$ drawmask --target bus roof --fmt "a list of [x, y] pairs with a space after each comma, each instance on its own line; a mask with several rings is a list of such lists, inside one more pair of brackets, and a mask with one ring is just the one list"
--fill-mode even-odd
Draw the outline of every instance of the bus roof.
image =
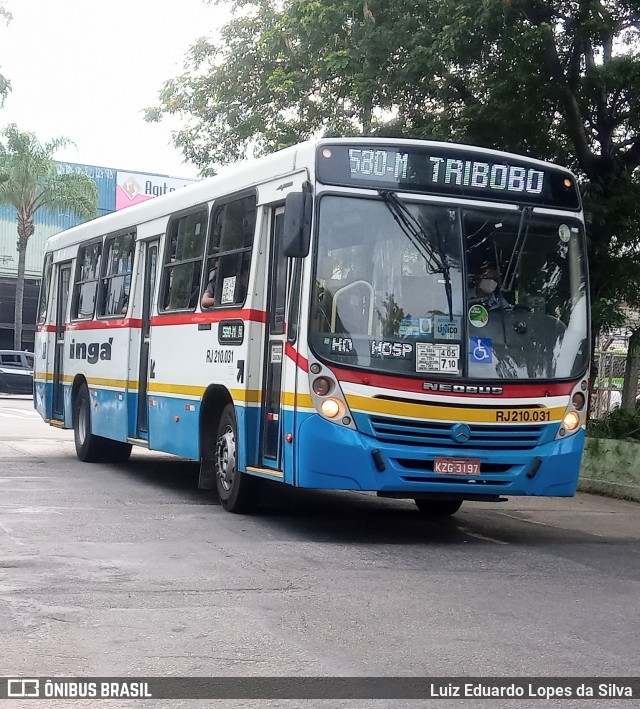
[[[533, 165], [550, 167], [551, 163], [520, 155], [476, 146], [438, 141], [392, 138], [349, 138], [320, 138], [303, 142], [257, 159], [236, 164], [223, 169], [221, 173], [186, 186], [168, 194], [150, 199], [140, 204], [86, 222], [51, 236], [47, 241], [46, 252], [55, 251], [94, 238], [127, 229], [169, 216], [176, 212], [203, 204], [214, 199], [291, 173], [306, 168], [313, 170], [316, 147], [326, 144], [370, 145], [376, 143], [382, 145], [429, 146], [447, 148], [459, 148], [482, 155], [523, 160]], [[557, 169], [572, 173], [562, 166], [552, 165]]]
[[184, 209], [203, 204], [213, 199], [289, 173], [305, 165], [298, 165], [298, 157], [301, 153], [313, 155], [315, 142], [311, 141], [293, 146], [256, 160], [248, 161], [226, 168], [219, 174], [180, 188], [175, 191], [113, 213], [80, 224], [50, 237], [47, 242], [46, 251], [54, 251], [96, 237], [120, 231], [165, 217]]

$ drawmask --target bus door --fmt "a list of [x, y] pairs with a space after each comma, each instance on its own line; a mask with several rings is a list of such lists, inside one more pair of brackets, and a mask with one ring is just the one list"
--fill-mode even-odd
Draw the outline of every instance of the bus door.
[[283, 393], [290, 389], [295, 389], [295, 382], [290, 382], [287, 388], [283, 377], [285, 362], [286, 330], [285, 318], [287, 290], [287, 268], [288, 262], [282, 251], [282, 237], [284, 222], [284, 207], [279, 207], [271, 211], [270, 237], [271, 249], [268, 271], [267, 306], [268, 319], [266, 331], [261, 420], [261, 458], [263, 467], [278, 470], [282, 468], [281, 457], [282, 453], [283, 415], [282, 407]]
[[148, 441], [148, 383], [150, 375], [153, 376], [152, 365], [150, 361], [150, 338], [151, 308], [156, 285], [159, 244], [159, 239], [143, 243], [144, 251], [144, 267], [140, 348], [138, 385], [137, 437]]
[[55, 326], [54, 345], [53, 379], [52, 420], [64, 421], [64, 356], [65, 334], [65, 324], [67, 309], [71, 276], [71, 262], [66, 262], [58, 265], [58, 271]]

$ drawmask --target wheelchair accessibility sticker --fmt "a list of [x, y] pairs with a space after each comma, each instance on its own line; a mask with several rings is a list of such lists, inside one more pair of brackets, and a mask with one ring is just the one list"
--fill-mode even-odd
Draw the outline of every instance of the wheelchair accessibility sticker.
[[472, 337], [470, 339], [470, 361], [474, 363], [485, 363], [487, 364], [492, 363], [492, 357], [493, 353], [492, 346], [492, 339], [488, 338]]

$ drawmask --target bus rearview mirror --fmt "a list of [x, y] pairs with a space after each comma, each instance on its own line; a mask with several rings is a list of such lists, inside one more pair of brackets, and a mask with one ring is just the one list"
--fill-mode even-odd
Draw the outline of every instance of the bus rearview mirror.
[[309, 250], [311, 231], [312, 197], [309, 192], [295, 192], [287, 195], [285, 199], [284, 229], [283, 236], [283, 252], [286, 257], [297, 258], [307, 257]]

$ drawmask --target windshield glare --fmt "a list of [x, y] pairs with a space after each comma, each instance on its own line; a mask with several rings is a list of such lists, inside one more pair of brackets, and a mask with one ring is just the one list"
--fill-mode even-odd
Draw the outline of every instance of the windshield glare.
[[[395, 220], [393, 207], [379, 199], [327, 196], [320, 199], [314, 283], [311, 309], [310, 344], [318, 356], [333, 363], [394, 374], [426, 378], [519, 379], [579, 377], [587, 365], [587, 298], [582, 229], [577, 220], [504, 210], [463, 209], [423, 203], [405, 203], [417, 223], [417, 229], [408, 232]], [[452, 293], [451, 318], [444, 274], [437, 266], [447, 263]]]

